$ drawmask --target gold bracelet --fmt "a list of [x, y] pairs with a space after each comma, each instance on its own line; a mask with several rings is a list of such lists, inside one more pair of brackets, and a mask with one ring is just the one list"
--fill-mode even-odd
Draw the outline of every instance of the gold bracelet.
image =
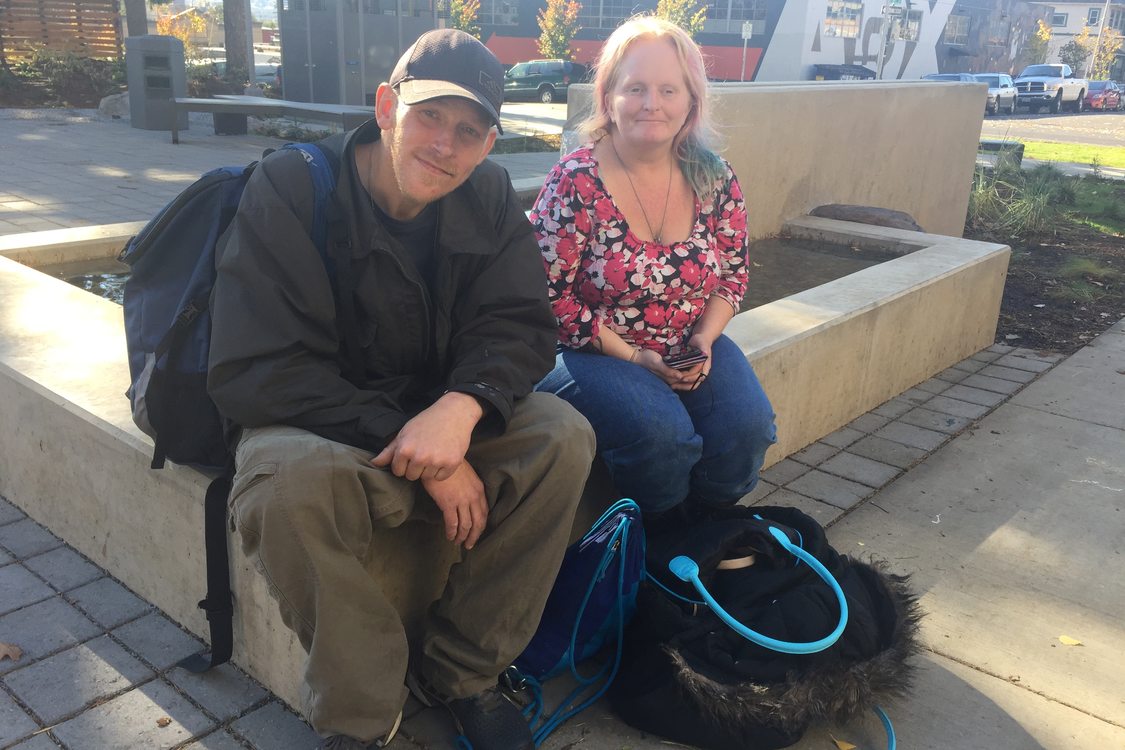
[[629, 360], [627, 360], [631, 363], [635, 363], [636, 359], [641, 352], [641, 348], [634, 348]]

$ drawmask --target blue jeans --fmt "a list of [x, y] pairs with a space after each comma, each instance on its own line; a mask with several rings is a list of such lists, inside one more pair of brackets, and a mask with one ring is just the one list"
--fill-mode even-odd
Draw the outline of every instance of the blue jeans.
[[664, 381], [640, 365], [598, 354], [563, 349], [557, 356], [555, 368], [535, 388], [552, 393], [569, 402], [590, 421], [596, 435], [598, 452], [606, 463], [619, 493], [635, 500], [646, 513], [661, 513], [688, 499], [715, 506], [733, 505], [756, 485], [766, 450], [777, 440], [773, 410], [752, 369], [739, 348], [724, 335], [713, 343], [710, 375], [696, 391], [675, 392]]

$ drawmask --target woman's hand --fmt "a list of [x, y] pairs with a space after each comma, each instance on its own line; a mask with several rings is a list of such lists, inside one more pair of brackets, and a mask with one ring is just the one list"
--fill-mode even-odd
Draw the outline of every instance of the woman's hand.
[[682, 386], [684, 382], [685, 372], [668, 367], [663, 361], [661, 355], [652, 350], [641, 348], [636, 350], [629, 361], [650, 371], [659, 377], [672, 388], [678, 390], [684, 390]]
[[681, 379], [677, 384], [670, 384], [674, 390], [683, 391], [692, 391], [703, 385], [709, 375], [712, 365], [712, 349], [713, 339], [705, 335], [696, 334], [688, 341], [688, 345], [696, 348], [706, 355], [706, 359], [690, 368], [680, 371]]

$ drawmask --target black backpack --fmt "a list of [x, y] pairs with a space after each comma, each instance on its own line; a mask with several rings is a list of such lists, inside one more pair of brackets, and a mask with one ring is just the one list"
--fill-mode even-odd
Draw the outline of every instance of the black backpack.
[[[238, 208], [244, 188], [258, 162], [242, 167], [222, 167], [206, 173], [163, 208], [124, 248], [118, 258], [132, 268], [124, 287], [124, 313], [131, 381], [127, 393], [136, 425], [155, 440], [152, 469], [163, 468], [166, 458], [213, 475], [205, 500], [205, 540], [207, 564], [207, 595], [198, 605], [205, 610], [210, 627], [211, 653], [190, 656], [180, 664], [199, 673], [229, 660], [233, 646], [232, 627], [233, 610], [226, 533], [227, 500], [233, 474], [233, 457], [229, 437], [230, 427], [208, 395], [206, 384], [211, 333], [210, 297], [216, 276], [216, 250]], [[339, 250], [348, 245], [347, 227], [334, 195], [341, 159], [332, 149], [323, 144], [288, 144], [281, 148], [301, 151], [308, 165], [314, 192], [314, 213], [311, 233], [336, 291], [338, 275], [336, 258], [344, 265], [348, 256]]]
[[[772, 750], [796, 743], [814, 720], [841, 724], [872, 711], [880, 717], [893, 746], [893, 729], [878, 703], [903, 695], [910, 687], [920, 613], [906, 578], [889, 574], [882, 566], [861, 562], [840, 554], [830, 546], [819, 523], [794, 508], [756, 506], [722, 511], [715, 518], [648, 537], [648, 581], [639, 591], [636, 614], [625, 636], [621, 668], [610, 690], [611, 706], [629, 725], [671, 740], [709, 750]], [[703, 602], [697, 588], [672, 574], [686, 557], [695, 578], [716, 602]], [[717, 604], [754, 637], [778, 642], [768, 648], [738, 633], [716, 612]], [[814, 558], [838, 585], [838, 591], [824, 581], [806, 559]], [[776, 646], [806, 648], [811, 653], [782, 653]], [[797, 547], [808, 556], [799, 560], [791, 547]]]

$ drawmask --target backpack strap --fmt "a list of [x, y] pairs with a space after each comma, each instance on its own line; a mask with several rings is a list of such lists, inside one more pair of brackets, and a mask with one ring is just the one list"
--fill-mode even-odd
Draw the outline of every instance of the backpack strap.
[[313, 218], [310, 236], [321, 255], [334, 293], [341, 344], [340, 366], [343, 377], [354, 384], [362, 383], [363, 372], [358, 321], [354, 301], [354, 278], [350, 268], [352, 246], [348, 218], [337, 197], [336, 188], [342, 167], [340, 155], [325, 140], [318, 143], [288, 143], [281, 148], [302, 151], [309, 166], [314, 196]]
[[207, 596], [197, 604], [205, 611], [209, 626], [211, 649], [209, 654], [205, 652], [194, 654], [180, 661], [178, 665], [193, 673], [203, 673], [230, 660], [233, 648], [233, 595], [231, 591], [226, 527], [227, 517], [227, 505], [233, 478], [233, 461], [222, 475], [212, 480], [208, 487], [205, 498], [204, 516], [207, 586]]
[[310, 235], [327, 267], [332, 271], [333, 261], [327, 250], [328, 204], [334, 200], [335, 190], [339, 172], [339, 158], [333, 153], [331, 159], [319, 145], [310, 143], [291, 143], [283, 145], [282, 150], [296, 150], [303, 154], [308, 165], [313, 188], [314, 202], [313, 218]]

